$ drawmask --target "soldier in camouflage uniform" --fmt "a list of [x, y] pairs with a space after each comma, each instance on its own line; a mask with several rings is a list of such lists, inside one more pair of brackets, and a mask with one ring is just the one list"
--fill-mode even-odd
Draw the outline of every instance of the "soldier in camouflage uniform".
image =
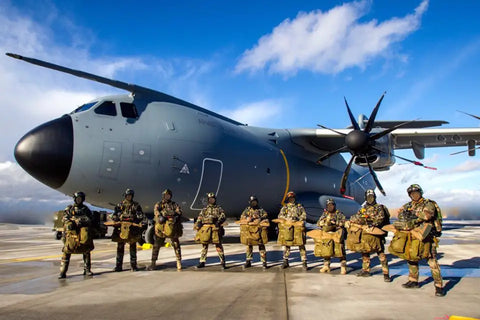
[[[134, 194], [134, 190], [130, 189], [126, 189], [124, 196], [124, 200], [115, 207], [114, 212], [111, 216], [112, 221], [124, 222], [122, 221], [130, 222], [138, 224], [146, 225], [146, 218], [139, 203], [133, 200]], [[126, 242], [122, 241], [117, 243], [116, 267], [114, 269], [115, 272], [119, 272], [123, 270], [123, 261], [125, 245]], [[130, 242], [129, 245], [130, 259], [131, 271], [138, 271], [137, 262], [137, 253], [136, 242]]]
[[[204, 224], [213, 224], [220, 229], [220, 243], [215, 244], [217, 252], [219, 256], [222, 269], [226, 269], [226, 265], [224, 251], [222, 243], [222, 238], [224, 231], [222, 224], [226, 221], [226, 216], [224, 211], [221, 207], [217, 205], [216, 200], [216, 195], [213, 193], [207, 193], [208, 205], [202, 209], [197, 219], [195, 227], [198, 231]], [[200, 261], [196, 268], [204, 268], [205, 266], [208, 250], [208, 244], [202, 244], [202, 249], [201, 254]]]
[[[350, 221], [356, 224], [376, 227], [381, 228], [385, 225], [389, 224], [389, 213], [387, 208], [383, 205], [376, 202], [376, 195], [373, 189], [368, 189], [365, 193], [365, 202], [360, 210], [350, 218]], [[375, 235], [375, 237], [379, 237], [381, 242], [381, 250], [376, 253], [379, 258], [381, 264], [385, 282], [391, 282], [391, 279], [389, 275], [389, 270], [387, 258], [384, 252], [385, 236]], [[367, 277], [371, 276], [370, 269], [370, 253], [362, 253], [362, 271], [356, 275], [362, 277]]]
[[[326, 230], [335, 231], [340, 229], [344, 230], [345, 221], [345, 217], [342, 212], [336, 209], [336, 205], [335, 201], [330, 197], [326, 202], [326, 208], [321, 216], [317, 222], [317, 226], [321, 227], [325, 232]], [[347, 273], [347, 268], [345, 247], [344, 236], [341, 237], [341, 243], [342, 257], [340, 258], [341, 262], [341, 274], [343, 275]], [[330, 268], [331, 258], [324, 258], [324, 266], [320, 270], [321, 273], [330, 273]]]
[[[287, 193], [286, 202], [281, 209], [278, 218], [281, 219], [285, 219], [291, 221], [301, 221], [305, 224], [306, 218], [306, 212], [304, 208], [300, 203], [296, 203], [296, 197], [295, 192], [291, 191]], [[282, 269], [289, 268], [289, 258], [291, 247], [286, 245], [284, 248]], [[307, 270], [307, 258], [305, 245], [300, 245], [299, 249], [302, 262], [302, 266], [304, 270]]]
[[[182, 212], [180, 207], [178, 204], [171, 200], [172, 196], [172, 190], [166, 189], [162, 194], [162, 198], [161, 202], [157, 202], [154, 207], [154, 217], [155, 223], [159, 227], [167, 222], [168, 219], [173, 220], [174, 226], [174, 230], [173, 235], [170, 239], [175, 252], [177, 264], [177, 270], [182, 270], [181, 259], [181, 251], [179, 239], [179, 234], [182, 228], [181, 219]], [[152, 253], [151, 264], [147, 269], [150, 270], [154, 270], [156, 266], [156, 260], [157, 260], [160, 248], [164, 245], [166, 236], [162, 233], [159, 236], [156, 231]]]
[[[259, 206], [257, 196], [251, 196], [249, 202], [250, 205], [244, 210], [241, 216], [241, 220], [246, 220], [249, 222], [257, 220], [263, 220], [268, 219], [268, 214], [264, 209]], [[266, 269], [267, 265], [265, 244], [262, 242], [262, 238], [260, 237], [259, 249], [260, 255], [261, 260], [263, 268]], [[246, 249], [246, 260], [244, 268], [248, 268], [251, 267], [251, 262], [253, 259], [253, 245], [248, 245]]]
[[[425, 242], [431, 242], [430, 251], [428, 258], [428, 264], [430, 267], [435, 286], [435, 296], [444, 296], [443, 282], [439, 265], [436, 257], [438, 241], [437, 238], [441, 236], [442, 224], [442, 218], [440, 209], [435, 201], [430, 200], [423, 197], [423, 189], [417, 184], [412, 184], [407, 190], [407, 192], [412, 201], [406, 203], [403, 207], [399, 209], [399, 213], [405, 211], [412, 212], [418, 217], [417, 222], [418, 225], [425, 224], [433, 225], [431, 231], [424, 241]], [[407, 261], [409, 268], [409, 281], [401, 286], [405, 288], [419, 288], [418, 280], [419, 276], [419, 263], [414, 261]]]
[[[69, 222], [75, 224], [75, 218], [81, 217], [83, 216], [87, 217], [90, 222], [93, 217], [91, 210], [84, 204], [85, 198], [85, 193], [81, 192], [76, 192], [73, 197], [74, 203], [73, 205], [69, 205], [64, 211], [63, 220], [65, 230], [64, 233], [64, 242], [65, 240], [65, 235], [68, 227], [66, 227]], [[66, 243], [62, 251], [63, 252], [60, 270], [59, 280], [66, 278], [66, 274], [68, 269], [71, 256], [71, 253], [67, 253]], [[93, 273], [91, 271], [91, 251], [83, 253], [84, 266], [84, 270], [83, 275], [89, 276], [93, 276]]]

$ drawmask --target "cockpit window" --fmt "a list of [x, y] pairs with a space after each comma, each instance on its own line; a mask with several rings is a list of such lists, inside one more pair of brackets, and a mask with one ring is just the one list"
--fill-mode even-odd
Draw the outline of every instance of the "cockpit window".
[[126, 118], [138, 118], [138, 114], [135, 105], [131, 103], [127, 103], [121, 102], [120, 104], [121, 108], [122, 116]]
[[88, 110], [99, 101], [94, 101], [96, 102], [92, 102], [90, 103], [84, 104], [81, 106], [75, 109], [73, 113], [76, 113]]
[[101, 104], [101, 105], [96, 108], [95, 108], [94, 112], [97, 114], [104, 115], [112, 116], [116, 116], [117, 114], [116, 108], [114, 103], [111, 101], [106, 101]]

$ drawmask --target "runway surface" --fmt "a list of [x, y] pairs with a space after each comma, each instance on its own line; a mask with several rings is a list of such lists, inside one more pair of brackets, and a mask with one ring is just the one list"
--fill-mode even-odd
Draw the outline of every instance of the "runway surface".
[[384, 283], [377, 257], [372, 258], [373, 276], [369, 278], [355, 277], [361, 267], [361, 255], [347, 252], [348, 275], [339, 275], [339, 261], [334, 258], [332, 274], [319, 274], [322, 260], [313, 256], [313, 240], [309, 239], [307, 245], [309, 271], [302, 272], [298, 250], [293, 249], [291, 257], [291, 268], [284, 271], [279, 268], [282, 258], [282, 247], [273, 242], [267, 244], [269, 269], [262, 271], [256, 247], [253, 267], [244, 271], [241, 267], [245, 259], [244, 246], [239, 243], [239, 227], [231, 222], [227, 228], [224, 246], [228, 269], [221, 271], [215, 249], [211, 245], [206, 269], [196, 271], [201, 246], [193, 242], [192, 223], [186, 223], [184, 235], [181, 239], [184, 270], [176, 272], [174, 253], [171, 247], [161, 249], [156, 271], [145, 271], [145, 266], [150, 263], [151, 250], [138, 250], [139, 265], [143, 270], [136, 272], [128, 272], [128, 248], [124, 260], [124, 272], [112, 272], [115, 263], [116, 245], [109, 239], [96, 240], [92, 257], [94, 278], [84, 278], [82, 256], [73, 254], [66, 280], [58, 280], [62, 242], [54, 239], [50, 226], [37, 226], [0, 224], [0, 319], [237, 319], [447, 319], [452, 316], [480, 318], [480, 221], [460, 222], [447, 221], [440, 243], [439, 259], [447, 293], [446, 297], [435, 297], [430, 270], [425, 261], [420, 264], [420, 289], [404, 289], [400, 285], [407, 281], [408, 267], [404, 261], [388, 254], [393, 283]]

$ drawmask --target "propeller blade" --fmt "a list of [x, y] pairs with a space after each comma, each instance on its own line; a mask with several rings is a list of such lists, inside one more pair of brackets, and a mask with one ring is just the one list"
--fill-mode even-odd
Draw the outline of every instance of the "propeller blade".
[[451, 155], [454, 155], [463, 153], [472, 151], [478, 149], [480, 149], [480, 146], [472, 149], [469, 149], [453, 153], [449, 154]]
[[321, 162], [325, 160], [331, 156], [335, 154], [343, 151], [349, 148], [346, 146], [342, 146], [342, 147], [336, 150], [330, 152], [325, 155], [321, 156], [317, 161], [317, 164], [321, 164]]
[[324, 126], [320, 124], [318, 124], [316, 125], [324, 129], [327, 129], [340, 135], [345, 136], [346, 136], [346, 134], [335, 130]]
[[370, 137], [370, 138], [375, 140], [382, 137], [399, 128], [405, 125], [409, 124], [418, 120], [419, 119], [414, 119], [416, 120], [407, 121], [397, 125], [385, 130], [375, 134]]
[[[427, 169], [436, 170], [438, 169], [434, 167], [427, 166], [420, 162], [415, 160], [408, 159], [392, 153], [390, 153], [390, 156], [398, 158], [413, 164], [419, 166], [421, 166]], [[373, 147], [371, 148], [381, 153], [387, 154], [389, 154], [375, 147]]]
[[384, 92], [377, 103], [377, 104], [373, 110], [369, 118], [366, 126], [364, 130], [364, 131], [368, 133], [370, 132], [372, 128], [378, 111], [382, 101], [386, 93], [387, 92]]
[[369, 169], [370, 172], [374, 180], [377, 187], [381, 193], [385, 196], [386, 196], [386, 194], [383, 188], [380, 183], [376, 174], [367, 158], [365, 158], [367, 162]]
[[343, 174], [340, 187], [340, 193], [343, 195], [346, 191], [346, 182], [348, 178], [349, 173], [354, 159], [355, 159], [355, 156], [352, 156]]
[[347, 109], [352, 125], [355, 131], [356, 130], [360, 130], [359, 124], [357, 122], [352, 113], [350, 109], [347, 101], [345, 97], [344, 98], [344, 99]]
[[457, 111], [470, 116], [479, 120], [480, 120], [480, 117], [475, 115], [464, 112], [463, 111], [457, 110]]

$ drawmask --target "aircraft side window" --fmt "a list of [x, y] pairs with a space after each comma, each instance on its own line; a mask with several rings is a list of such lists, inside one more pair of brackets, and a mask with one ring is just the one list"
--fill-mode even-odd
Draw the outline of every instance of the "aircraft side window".
[[76, 113], [88, 110], [99, 101], [97, 101], [93, 102], [84, 104], [83, 105], [79, 107], [74, 110], [74, 113]]
[[126, 118], [138, 118], [138, 115], [137, 110], [134, 104], [121, 102], [120, 104], [121, 108], [122, 116]]
[[114, 103], [110, 101], [106, 101], [101, 104], [101, 105], [96, 108], [95, 108], [94, 112], [97, 114], [104, 115], [112, 116], [116, 116], [117, 114], [116, 107]]

